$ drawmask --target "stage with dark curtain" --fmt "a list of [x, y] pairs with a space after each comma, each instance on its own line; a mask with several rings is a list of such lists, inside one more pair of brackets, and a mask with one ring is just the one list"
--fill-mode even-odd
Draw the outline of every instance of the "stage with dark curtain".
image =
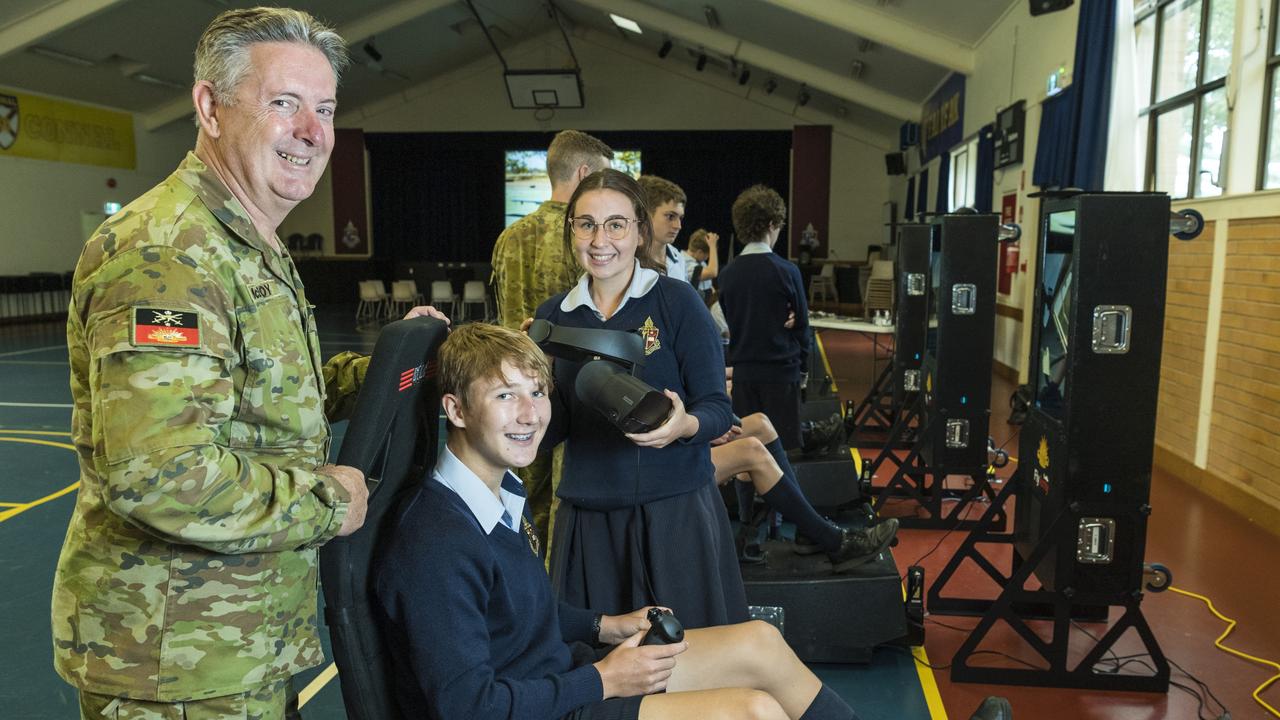
[[[507, 150], [545, 150], [555, 133], [517, 132], [487, 133], [365, 133], [370, 158], [374, 262], [451, 261], [488, 262], [495, 240], [504, 227], [504, 157]], [[640, 150], [643, 172], [660, 176], [679, 184], [689, 197], [684, 228], [676, 244], [683, 248], [693, 230], [705, 226], [727, 240], [732, 233], [731, 206], [738, 193], [754, 183], [765, 183], [788, 199], [792, 131], [649, 131], [603, 132], [587, 130], [617, 150]], [[721, 253], [727, 253], [727, 242], [721, 242]]]

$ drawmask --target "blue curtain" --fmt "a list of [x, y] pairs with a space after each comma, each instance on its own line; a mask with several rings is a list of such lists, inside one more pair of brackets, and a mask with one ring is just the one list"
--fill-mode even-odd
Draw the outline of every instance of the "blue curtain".
[[1088, 190], [1103, 189], [1112, 78], [1111, 69], [1115, 29], [1116, 0], [1081, 0], [1074, 59], [1072, 86], [1043, 103], [1033, 183], [1042, 187], [1077, 187]]
[[915, 177], [913, 176], [908, 179], [908, 184], [906, 193], [905, 208], [903, 218], [905, 222], [915, 222]]
[[949, 208], [948, 200], [950, 153], [944, 152], [940, 154], [939, 173], [939, 177], [934, 211], [940, 213], [944, 213], [955, 208]]
[[979, 130], [979, 139], [977, 149], [975, 186], [974, 195], [975, 199], [974, 206], [980, 212], [985, 213], [993, 211], [994, 189], [994, 123], [985, 126]]
[[916, 206], [918, 213], [923, 214], [928, 212], [927, 194], [928, 186], [928, 170], [923, 168], [918, 175], [917, 198]]

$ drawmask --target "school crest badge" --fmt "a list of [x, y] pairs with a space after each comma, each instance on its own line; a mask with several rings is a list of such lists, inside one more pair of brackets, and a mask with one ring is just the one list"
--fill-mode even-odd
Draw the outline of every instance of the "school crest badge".
[[16, 141], [19, 131], [19, 112], [18, 99], [11, 95], [0, 94], [0, 150], [8, 150]]
[[659, 330], [654, 323], [650, 315], [639, 329], [639, 331], [644, 341], [644, 354], [647, 356], [662, 348], [659, 338]]

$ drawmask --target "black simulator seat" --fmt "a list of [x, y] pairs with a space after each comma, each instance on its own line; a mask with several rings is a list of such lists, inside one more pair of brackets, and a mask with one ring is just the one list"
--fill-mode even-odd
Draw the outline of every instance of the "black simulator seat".
[[353, 466], [365, 473], [370, 493], [365, 525], [351, 536], [336, 538], [320, 548], [320, 567], [325, 613], [348, 720], [393, 720], [400, 717], [392, 686], [394, 673], [375, 619], [377, 611], [372, 597], [371, 564], [374, 552], [393, 519], [391, 512], [401, 495], [416, 488], [435, 463], [439, 431], [438, 414], [439, 402], [435, 356], [448, 331], [446, 323], [427, 317], [393, 322], [381, 330], [338, 456], [338, 464]]

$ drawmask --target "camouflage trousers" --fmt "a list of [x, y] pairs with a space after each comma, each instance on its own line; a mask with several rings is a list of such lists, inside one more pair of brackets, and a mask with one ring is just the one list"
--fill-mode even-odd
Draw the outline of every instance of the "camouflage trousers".
[[222, 696], [201, 700], [170, 703], [140, 700], [80, 692], [81, 720], [302, 720], [291, 681], [281, 681], [238, 694]]

